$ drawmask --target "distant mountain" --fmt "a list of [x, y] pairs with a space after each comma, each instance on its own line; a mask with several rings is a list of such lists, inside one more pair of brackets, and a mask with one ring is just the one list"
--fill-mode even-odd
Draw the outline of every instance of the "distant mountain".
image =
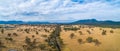
[[70, 23], [71, 24], [77, 24], [90, 25], [98, 26], [107, 27], [120, 27], [120, 21], [117, 22], [108, 20], [106, 21], [98, 21], [95, 19], [87, 19], [85, 20], [80, 20]]
[[79, 24], [92, 25], [120, 25], [120, 22], [110, 21], [98, 21], [95, 19], [88, 19], [84, 20], [79, 20], [74, 22], [68, 23], [61, 23], [51, 22], [53, 23], [49, 22], [37, 22], [39, 21], [34, 22], [30, 22], [18, 21], [0, 21], [0, 24]]
[[101, 24], [110, 25], [120, 25], [120, 22], [110, 21], [111, 20], [105, 21], [98, 21], [95, 19], [88, 19], [84, 20], [80, 20], [70, 23], [73, 24], [84, 24], [93, 25], [97, 24], [95, 25], [103, 25]]
[[18, 21], [0, 21], [0, 24], [51, 24], [48, 22], [30, 22]]

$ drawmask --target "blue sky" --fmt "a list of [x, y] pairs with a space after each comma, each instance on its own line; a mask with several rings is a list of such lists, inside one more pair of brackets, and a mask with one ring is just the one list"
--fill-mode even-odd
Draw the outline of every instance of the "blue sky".
[[54, 22], [58, 21], [59, 22], [58, 20], [61, 20], [62, 22], [67, 21], [74, 21], [84, 19], [94, 19], [92, 18], [99, 20], [107, 20], [120, 21], [120, 0], [0, 0], [0, 20], [8, 21], [10, 20], [14, 20], [29, 21], [49, 21]]

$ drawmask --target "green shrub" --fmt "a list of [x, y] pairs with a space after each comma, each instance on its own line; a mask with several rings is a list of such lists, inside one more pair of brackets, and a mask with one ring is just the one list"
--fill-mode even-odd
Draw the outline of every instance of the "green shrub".
[[114, 33], [114, 31], [112, 30], [110, 30], [110, 33]]
[[27, 33], [29, 33], [30, 29], [25, 29], [24, 31]]
[[36, 36], [32, 35], [32, 39], [33, 38]]
[[45, 44], [40, 44], [39, 47], [41, 50], [45, 50], [46, 46]]
[[89, 37], [85, 40], [89, 43], [93, 42], [93, 38], [91, 37]]
[[83, 40], [82, 39], [78, 39], [78, 43], [81, 44], [82, 44]]
[[17, 33], [13, 33], [14, 36], [18, 36]]
[[88, 30], [87, 29], [88, 34], [90, 34], [92, 33]]
[[79, 31], [80, 35], [83, 35], [82, 31]]
[[75, 36], [74, 33], [71, 33], [70, 36], [71, 39]]
[[11, 38], [7, 37], [4, 39], [11, 41], [13, 41], [13, 38], [9, 37]]
[[70, 31], [69, 30], [75, 31], [79, 30], [79, 28], [73, 27], [71, 28], [64, 28], [65, 32], [66, 30]]
[[40, 35], [43, 37], [47, 37], [47, 35]]
[[29, 45], [31, 43], [31, 39], [27, 37], [26, 36], [25, 43]]
[[10, 33], [7, 34], [9, 38], [11, 35], [11, 33]]
[[39, 34], [37, 30], [36, 32], [37, 36]]
[[94, 44], [98, 46], [102, 43], [101, 42], [100, 43], [98, 39], [94, 39], [93, 42], [96, 43]]
[[102, 35], [106, 35], [106, 30], [103, 30], [102, 33]]
[[4, 33], [4, 29], [1, 29], [1, 33], [3, 34]]

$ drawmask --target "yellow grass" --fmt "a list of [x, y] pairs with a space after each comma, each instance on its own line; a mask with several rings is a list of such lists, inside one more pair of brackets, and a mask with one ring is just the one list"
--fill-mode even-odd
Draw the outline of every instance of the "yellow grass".
[[[61, 40], [62, 38], [64, 43], [65, 44], [62, 51], [120, 51], [120, 29], [118, 28], [115, 29], [109, 28], [95, 27], [89, 28], [89, 26], [85, 25], [81, 25], [84, 26], [84, 28], [81, 28], [80, 27], [80, 25], [71, 25], [71, 26], [79, 28], [81, 29], [80, 30], [74, 31], [65, 31], [64, 28], [65, 25], [62, 25], [61, 27], [62, 31], [60, 33]], [[45, 40], [51, 33], [55, 28], [54, 24], [53, 26], [36, 26], [24, 25], [19, 26], [18, 24], [16, 28], [13, 28], [9, 30], [10, 29], [5, 29], [5, 32], [2, 34], [0, 31], [0, 40], [5, 43], [3, 44], [8, 47], [7, 48], [3, 48], [2, 51], [7, 51], [9, 49], [23, 49], [22, 45], [25, 45], [25, 41], [24, 41], [27, 35], [30, 39], [31, 37], [32, 42], [35, 39], [37, 39], [38, 44], [40, 44], [45, 43], [47, 46], [47, 42], [45, 42]], [[93, 43], [89, 43], [86, 41], [86, 37], [87, 38], [89, 37], [93, 37], [93, 39], [97, 39], [102, 43], [98, 46], [94, 46], [96, 45], [92, 42]], [[6, 34], [10, 33], [13, 34], [11, 33], [15, 33], [14, 32], [18, 34], [18, 36], [13, 36], [12, 34], [12, 37], [14, 41], [15, 42], [11, 42], [4, 39], [7, 37], [9, 36]], [[30, 32], [31, 33], [27, 33], [24, 31], [18, 31], [16, 30], [20, 30], [23, 29], [31, 29]], [[102, 35], [102, 31], [103, 30], [106, 30], [107, 32], [107, 34], [106, 35]], [[78, 43], [78, 39], [82, 39], [83, 41], [83, 43], [82, 44]], [[72, 40], [70, 37], [71, 32], [72, 34], [73, 32], [75, 36], [74, 36]], [[110, 30], [113, 30], [114, 32], [115, 33], [110, 33]], [[43, 35], [47, 35], [47, 37], [46, 38], [41, 36]], [[80, 35], [79, 31], [80, 31], [84, 34], [82, 35]], [[45, 32], [44, 28], [45, 29], [46, 29], [50, 32]], [[91, 33], [90, 35], [87, 31], [88, 29]], [[37, 36], [36, 32], [37, 30], [39, 34]], [[32, 38], [32, 36], [33, 35], [36, 37]], [[12, 26], [14, 25], [9, 25]], [[101, 30], [99, 29], [103, 29]], [[33, 51], [35, 51], [34, 49]], [[94, 30], [91, 30], [92, 29]]]
[[[80, 30], [76, 31], [62, 31], [61, 34], [61, 38], [62, 38], [64, 43], [65, 43], [66, 48], [70, 48], [71, 50], [72, 51], [120, 51], [120, 29], [105, 28], [103, 28], [101, 29], [107, 30], [107, 34], [105, 35], [103, 35], [101, 34], [102, 30], [100, 30], [100, 27], [91, 28], [95, 31], [91, 31], [92, 33], [93, 34], [89, 34], [85, 31], [87, 30], [91, 30], [87, 28], [81, 28]], [[94, 37], [92, 38], [97, 39], [102, 43], [98, 46], [95, 46], [94, 43], [89, 43], [79, 44], [77, 40], [78, 39], [80, 38], [84, 40], [82, 41], [86, 41], [87, 36], [88, 37]], [[72, 39], [69, 37], [71, 33], [74, 33], [75, 35], [76, 36]], [[78, 31], [82, 31], [83, 33], [83, 35], [80, 35], [78, 32]], [[114, 32], [115, 33], [111, 33], [108, 31], [113, 30]]]

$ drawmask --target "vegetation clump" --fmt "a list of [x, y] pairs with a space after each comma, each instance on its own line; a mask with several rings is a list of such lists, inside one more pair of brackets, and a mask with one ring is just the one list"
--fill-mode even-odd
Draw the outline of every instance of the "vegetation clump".
[[28, 37], [26, 37], [25, 42], [26, 44], [30, 44], [31, 43], [31, 39]]
[[13, 40], [13, 38], [9, 37], [7, 37], [4, 39], [8, 40], [12, 42]]
[[70, 37], [72, 40], [75, 35], [74, 34], [74, 33], [72, 33], [71, 32]]
[[103, 30], [102, 33], [102, 35], [106, 35], [106, 30]]
[[30, 29], [25, 29], [24, 31], [27, 33], [29, 33]]
[[98, 39], [94, 39], [91, 37], [89, 37], [85, 40], [89, 43], [93, 43], [91, 42], [95, 43], [95, 46], [99, 46], [101, 43]]
[[3, 34], [4, 33], [4, 29], [1, 29], [1, 33]]
[[47, 35], [41, 35], [41, 37], [45, 37], [46, 39]]
[[37, 30], [36, 33], [37, 36], [39, 34]]
[[92, 33], [88, 30], [87, 29], [88, 34], [90, 34]]
[[83, 40], [82, 39], [78, 39], [78, 43], [81, 44], [83, 43]]
[[91, 37], [89, 37], [85, 40], [89, 43], [93, 42], [93, 38]]
[[110, 33], [114, 33], [114, 31], [112, 30], [110, 30]]
[[11, 33], [8, 33], [7, 36], [10, 37], [11, 35]]
[[93, 41], [97, 47], [98, 46], [101, 44], [101, 41], [100, 43], [98, 39], [94, 39]]
[[14, 36], [18, 36], [18, 34], [17, 33], [13, 33]]
[[[55, 30], [52, 32], [48, 38], [47, 40], [46, 38], [46, 42], [48, 42], [48, 45], [53, 49], [56, 51], [61, 51], [64, 44], [63, 43], [61, 38], [60, 37], [60, 32], [61, 30], [59, 25], [57, 25]], [[53, 51], [53, 50], [52, 49], [52, 51]]]
[[45, 50], [46, 49], [46, 45], [44, 44], [40, 44], [39, 47], [41, 50]]
[[70, 30], [75, 31], [79, 30], [79, 28], [73, 27], [71, 28], [64, 28], [65, 31], [69, 31]]
[[37, 48], [37, 44], [36, 46], [37, 43], [35, 38], [32, 42], [31, 39], [28, 37], [26, 37], [25, 41], [26, 45], [23, 46], [27, 46], [23, 48], [27, 48], [28, 51], [33, 49]]
[[32, 39], [33, 38], [36, 36], [32, 35]]
[[79, 31], [80, 35], [83, 35], [82, 31]]

